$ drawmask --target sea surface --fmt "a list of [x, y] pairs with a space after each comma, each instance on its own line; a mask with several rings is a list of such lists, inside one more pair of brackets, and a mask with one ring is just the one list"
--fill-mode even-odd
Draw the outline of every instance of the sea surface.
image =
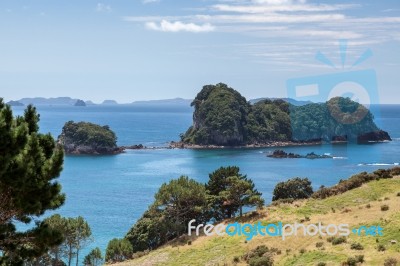
[[[261, 192], [267, 203], [271, 201], [273, 189], [276, 183], [294, 177], [309, 177], [315, 189], [322, 185], [329, 186], [335, 184], [340, 180], [362, 171], [373, 171], [380, 168], [392, 167], [400, 162], [400, 105], [382, 105], [376, 119], [377, 124], [391, 135], [393, 142], [364, 145], [328, 145], [293, 147], [284, 148], [285, 151], [304, 155], [311, 152], [319, 154], [331, 154], [335, 159], [275, 159], [266, 157], [267, 153], [272, 152], [275, 148], [201, 150], [162, 149], [146, 150], [129, 150], [125, 153], [113, 156], [66, 156], [63, 171], [59, 180], [67, 197], [65, 204], [55, 212], [67, 217], [83, 216], [89, 223], [93, 232], [94, 242], [84, 249], [80, 256], [81, 259], [94, 247], [99, 246], [104, 253], [109, 239], [123, 237], [131, 227], [153, 201], [153, 196], [161, 184], [182, 175], [186, 175], [200, 182], [207, 182], [209, 173], [222, 166], [236, 165], [240, 167], [241, 171], [254, 181], [257, 189]], [[62, 126], [68, 121], [87, 121], [109, 126], [117, 133], [119, 145], [142, 144], [146, 146], [165, 147], [170, 140], [179, 140], [179, 134], [185, 132], [192, 122], [192, 110], [188, 108], [165, 109], [153, 108], [137, 108], [130, 106], [92, 106], [84, 107], [62, 106], [37, 106], [40, 117], [40, 131], [44, 133], [50, 132], [55, 138], [61, 133]], [[14, 114], [19, 115], [23, 114], [24, 107], [13, 107]]]

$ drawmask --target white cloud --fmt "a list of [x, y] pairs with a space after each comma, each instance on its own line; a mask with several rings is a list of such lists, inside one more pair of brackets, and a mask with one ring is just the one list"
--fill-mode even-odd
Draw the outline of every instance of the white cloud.
[[346, 5], [329, 5], [325, 4], [317, 5], [299, 4], [291, 5], [227, 5], [219, 4], [212, 7], [217, 11], [233, 12], [242, 13], [255, 13], [278, 12], [302, 12], [300, 11], [309, 12], [321, 12], [334, 11], [346, 9], [351, 8], [357, 6], [348, 4]]
[[154, 22], [148, 22], [145, 24], [148, 29], [159, 31], [168, 32], [179, 32], [183, 31], [196, 33], [203, 32], [207, 32], [214, 31], [215, 27], [210, 24], [211, 23], [206, 23], [202, 25], [198, 25], [193, 23], [186, 23], [179, 21], [172, 22], [165, 20], [163, 20], [158, 24]]
[[112, 10], [111, 6], [109, 5], [107, 5], [102, 3], [98, 3], [96, 7], [96, 11], [99, 12], [111, 12]]
[[297, 3], [303, 4], [307, 1], [305, 0], [272, 0], [253, 0], [252, 2], [259, 4], [277, 5], [283, 5]]
[[142, 0], [142, 3], [145, 4], [153, 3], [160, 2], [160, 0]]

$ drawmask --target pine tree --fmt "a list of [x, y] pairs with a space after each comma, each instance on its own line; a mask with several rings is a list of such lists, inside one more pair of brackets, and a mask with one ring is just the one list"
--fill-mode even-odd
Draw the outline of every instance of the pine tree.
[[[39, 116], [33, 106], [29, 105], [23, 115], [14, 118], [10, 106], [4, 104], [0, 97], [0, 255], [0, 262], [17, 265], [27, 258], [37, 257], [43, 254], [49, 247], [62, 243], [62, 236], [60, 232], [51, 229], [38, 218], [47, 211], [56, 209], [64, 203], [65, 195], [61, 193], [61, 185], [54, 180], [61, 174], [63, 162], [63, 150], [57, 146], [51, 134], [39, 134]], [[23, 232], [17, 232], [15, 222], [28, 223], [35, 219], [35, 227]]]

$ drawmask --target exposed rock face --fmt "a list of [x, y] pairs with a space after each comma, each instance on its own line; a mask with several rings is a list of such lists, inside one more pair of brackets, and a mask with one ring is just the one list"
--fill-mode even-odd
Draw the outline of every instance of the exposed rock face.
[[387, 131], [379, 130], [377, 131], [370, 132], [360, 135], [359, 135], [357, 139], [358, 143], [381, 142], [384, 141], [390, 141], [392, 140]]
[[291, 153], [286, 153], [285, 151], [281, 150], [276, 150], [271, 154], [267, 155], [267, 157], [274, 158], [299, 158], [314, 159], [318, 159], [333, 158], [332, 156], [328, 155], [318, 155], [313, 152], [309, 153], [306, 155], [305, 156], [297, 154]]
[[58, 143], [63, 146], [64, 150], [68, 154], [89, 154], [93, 155], [110, 154], [117, 154], [123, 152], [125, 148], [116, 146], [116, 137], [114, 132], [107, 126], [100, 126], [95, 124], [84, 122], [75, 123], [72, 121], [68, 121], [64, 126], [61, 134], [58, 138]]

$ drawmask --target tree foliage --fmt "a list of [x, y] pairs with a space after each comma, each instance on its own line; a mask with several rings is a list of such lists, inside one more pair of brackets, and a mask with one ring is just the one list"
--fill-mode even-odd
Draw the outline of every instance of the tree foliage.
[[279, 182], [275, 187], [273, 193], [273, 199], [271, 200], [275, 201], [281, 199], [302, 199], [309, 198], [313, 193], [313, 189], [311, 185], [311, 181], [307, 178], [301, 178], [297, 177], [288, 180], [284, 182]]
[[334, 136], [345, 136], [351, 141], [355, 141], [358, 136], [370, 132], [379, 130], [373, 121], [374, 117], [367, 108], [362, 105], [347, 98], [335, 97], [324, 103], [315, 103], [302, 106], [291, 106], [290, 111], [290, 116], [292, 125], [293, 139], [296, 140], [307, 140], [320, 138], [330, 142]]
[[261, 194], [256, 190], [254, 184], [252, 180], [245, 178], [241, 178], [236, 176], [232, 176], [227, 179], [227, 189], [221, 192], [220, 194], [224, 201], [227, 205], [231, 205], [238, 206], [240, 218], [243, 213], [243, 206], [248, 206], [254, 207], [252, 206], [262, 207], [265, 201], [261, 198]]
[[226, 167], [221, 167], [209, 175], [209, 180], [206, 185], [206, 189], [208, 194], [208, 198], [211, 209], [211, 217], [217, 221], [232, 217], [239, 211], [241, 216], [243, 206], [259, 206], [263, 204], [263, 200], [260, 193], [256, 190], [253, 181], [240, 173], [239, 167], [233, 166]]
[[222, 167], [211, 174], [209, 182], [205, 185], [197, 182], [185, 176], [179, 178], [163, 184], [155, 195], [155, 201], [129, 231], [125, 238], [129, 240], [132, 245], [134, 252], [155, 249], [168, 241], [187, 233], [189, 220], [195, 219], [197, 223], [206, 223], [212, 221], [219, 221], [227, 217], [231, 217], [238, 212], [241, 214], [243, 206], [261, 206], [264, 202], [260, 193], [256, 190], [252, 181], [239, 173], [239, 167]]
[[[4, 104], [0, 98], [0, 255], [0, 261], [17, 264], [25, 259], [38, 257], [47, 251], [49, 247], [59, 244], [62, 240], [62, 235], [37, 219], [47, 211], [56, 209], [64, 203], [65, 195], [61, 193], [61, 186], [54, 180], [61, 174], [63, 162], [63, 150], [57, 146], [51, 135], [39, 133], [39, 116], [33, 106], [29, 105], [22, 116], [14, 118], [10, 107]], [[15, 222], [29, 223], [34, 216], [36, 222], [33, 228], [24, 232], [17, 232]]]
[[89, 254], [85, 256], [83, 264], [86, 266], [98, 266], [102, 265], [103, 261], [103, 256], [102, 256], [100, 248], [96, 247], [94, 250], [93, 248]]
[[80, 216], [76, 218], [69, 218], [61, 217], [58, 213], [45, 219], [44, 222], [47, 226], [62, 233], [63, 238], [63, 242], [59, 245], [53, 246], [48, 250], [47, 256], [51, 258], [55, 261], [59, 261], [63, 259], [67, 261], [67, 265], [71, 265], [74, 258], [77, 266], [79, 263], [79, 253], [82, 248], [92, 241], [91, 235], [91, 231], [90, 227], [86, 221]]
[[115, 263], [116, 262], [120, 262], [130, 258], [132, 256], [133, 250], [131, 243], [126, 239], [121, 239], [113, 238], [108, 244], [106, 251], [106, 261], [109, 262]]
[[181, 177], [168, 183], [164, 183], [156, 194], [154, 202], [128, 233], [126, 238], [130, 240], [133, 246], [134, 251], [141, 251], [155, 248], [169, 240], [184, 234], [187, 230], [187, 225], [190, 220], [195, 219], [200, 222], [206, 222], [208, 219], [207, 197], [204, 185], [197, 182], [185, 176]]

